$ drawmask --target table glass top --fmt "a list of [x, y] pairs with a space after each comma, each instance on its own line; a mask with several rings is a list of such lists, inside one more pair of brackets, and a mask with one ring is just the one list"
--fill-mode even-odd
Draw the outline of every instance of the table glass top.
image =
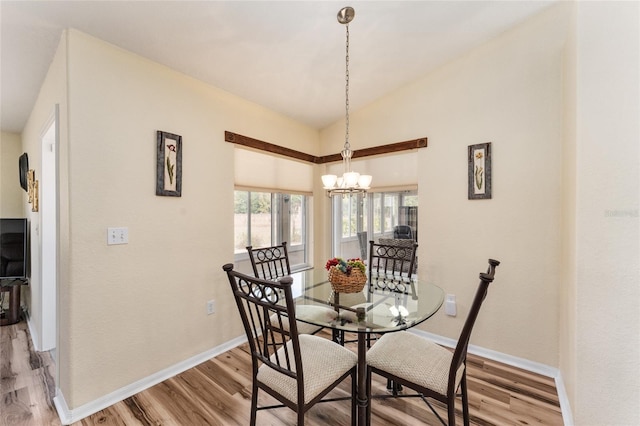
[[338, 293], [333, 291], [331, 283], [327, 281], [326, 273], [322, 274], [318, 271], [310, 270], [292, 274], [293, 282], [293, 295], [296, 305], [296, 318], [301, 321], [334, 329], [352, 332], [384, 332], [400, 330], [412, 327], [427, 319], [437, 312], [444, 300], [444, 293], [441, 288], [425, 280], [415, 279], [410, 280], [387, 277], [374, 278], [367, 283], [362, 291], [357, 293]]

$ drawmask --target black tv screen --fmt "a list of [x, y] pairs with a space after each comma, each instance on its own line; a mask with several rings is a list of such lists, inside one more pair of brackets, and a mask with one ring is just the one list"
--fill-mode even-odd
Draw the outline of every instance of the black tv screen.
[[28, 232], [28, 223], [26, 218], [0, 218], [0, 278], [5, 279], [24, 279], [27, 275], [28, 246], [27, 242]]

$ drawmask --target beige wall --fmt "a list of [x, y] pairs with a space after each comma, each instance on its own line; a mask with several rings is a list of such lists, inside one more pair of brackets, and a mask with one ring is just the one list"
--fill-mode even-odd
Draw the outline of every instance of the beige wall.
[[[61, 260], [65, 269], [60, 284], [59, 386], [70, 409], [86, 404], [113, 391], [237, 337], [242, 333], [221, 266], [233, 260], [233, 231], [231, 227], [233, 210], [233, 145], [223, 141], [225, 129], [311, 153], [318, 153], [318, 132], [265, 109], [112, 46], [72, 29], [68, 35], [67, 55], [62, 56], [68, 67], [68, 94], [69, 131], [62, 143], [66, 163], [61, 172], [61, 186], [69, 188], [62, 204], [61, 227], [70, 224], [61, 246]], [[155, 196], [155, 141], [157, 129], [183, 136], [183, 189], [181, 198]], [[106, 233], [109, 226], [128, 226], [130, 243], [126, 245], [106, 246]], [[51, 108], [53, 97], [40, 97], [35, 110]], [[216, 299], [217, 313], [207, 317], [205, 306], [208, 299]], [[30, 128], [45, 120], [38, 114], [31, 115]], [[29, 140], [37, 139], [29, 130]]]
[[597, 424], [640, 424], [640, 411], [637, 403], [640, 399], [640, 250], [639, 216], [640, 80], [640, 2], [578, 2], [576, 23], [577, 34], [576, 113], [576, 231], [575, 250], [577, 262], [574, 305], [576, 314], [575, 355], [575, 421], [576, 425]]
[[11, 218], [23, 217], [24, 214], [22, 201], [24, 192], [20, 185], [18, 169], [18, 159], [22, 153], [22, 147], [20, 135], [6, 132], [1, 132], [0, 137], [0, 217]]
[[[439, 285], [457, 297], [459, 315], [454, 319], [440, 312], [422, 328], [452, 338], [458, 335], [478, 282], [478, 273], [486, 269], [488, 257], [503, 261], [476, 327], [472, 342], [483, 347], [549, 365], [558, 364], [558, 290], [560, 286], [560, 225], [562, 172], [562, 51], [566, 29], [565, 8], [543, 14], [406, 87], [353, 114], [351, 137], [354, 148], [427, 136], [430, 146], [417, 152], [420, 213], [419, 275]], [[492, 141], [493, 155], [493, 200], [467, 200], [467, 145]], [[342, 127], [338, 124], [322, 133], [322, 143], [331, 143]]]

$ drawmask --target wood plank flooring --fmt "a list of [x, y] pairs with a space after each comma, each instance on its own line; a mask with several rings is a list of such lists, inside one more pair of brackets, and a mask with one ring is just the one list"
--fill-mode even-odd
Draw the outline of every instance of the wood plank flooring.
[[[229, 351], [78, 422], [78, 426], [109, 425], [247, 425], [249, 420], [251, 384], [250, 357], [245, 344]], [[468, 362], [468, 378], [470, 394], [471, 425], [562, 425], [562, 418], [554, 380], [496, 362], [470, 355]], [[1, 349], [0, 368], [2, 375], [0, 394], [0, 426], [17, 425], [60, 425], [52, 400], [54, 389], [52, 376], [53, 365], [48, 354], [34, 352], [25, 321], [14, 325], [1, 327]], [[426, 405], [417, 398], [377, 399], [373, 401], [373, 426], [393, 425], [435, 425], [440, 424]], [[317, 404], [306, 416], [306, 424], [310, 426], [331, 425], [350, 425], [350, 409], [348, 401]], [[258, 425], [295, 425], [295, 417], [288, 408], [258, 411]], [[348, 378], [331, 396], [347, 396], [351, 388]], [[382, 394], [386, 392], [385, 383], [379, 378], [374, 381], [374, 393]], [[260, 392], [259, 404], [273, 403], [272, 399]], [[440, 405], [435, 407], [443, 416], [446, 412]], [[457, 424], [463, 424], [460, 416]]]
[[41, 353], [34, 351], [31, 338], [25, 320], [13, 325], [0, 327], [0, 426], [11, 425], [29, 426], [54, 425], [61, 425], [52, 400], [55, 395], [54, 374], [54, 365], [48, 353]]

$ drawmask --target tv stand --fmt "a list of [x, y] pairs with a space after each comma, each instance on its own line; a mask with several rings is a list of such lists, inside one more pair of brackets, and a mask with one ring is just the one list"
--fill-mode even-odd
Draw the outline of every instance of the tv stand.
[[4, 309], [0, 306], [0, 326], [10, 325], [19, 322], [20, 318], [20, 306], [21, 286], [28, 283], [26, 279], [0, 279], [0, 293], [8, 293], [9, 301], [8, 309]]

